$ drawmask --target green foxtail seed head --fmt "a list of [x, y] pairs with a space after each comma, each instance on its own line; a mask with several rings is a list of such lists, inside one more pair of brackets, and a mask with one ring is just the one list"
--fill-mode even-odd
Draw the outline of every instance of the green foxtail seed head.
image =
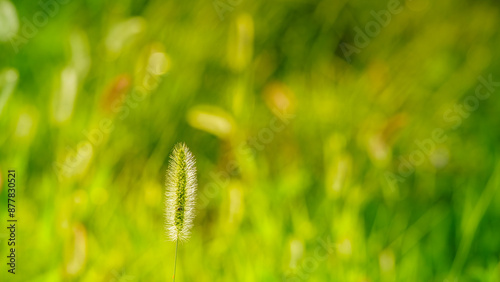
[[177, 143], [171, 155], [166, 176], [166, 226], [169, 237], [172, 241], [188, 239], [194, 217], [197, 185], [195, 161], [194, 157], [187, 147], [184, 143]]

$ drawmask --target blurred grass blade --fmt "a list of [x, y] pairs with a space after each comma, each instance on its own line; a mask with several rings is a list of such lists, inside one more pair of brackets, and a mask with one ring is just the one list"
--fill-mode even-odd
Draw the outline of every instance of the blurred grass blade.
[[210, 106], [199, 106], [194, 108], [193, 108], [188, 112], [187, 119], [188, 123], [193, 127], [210, 133], [215, 135], [218, 137], [223, 139], [229, 136], [233, 132], [234, 122], [230, 115], [223, 110], [219, 108]]
[[54, 99], [53, 117], [57, 123], [62, 123], [68, 120], [71, 116], [73, 112], [78, 86], [78, 78], [75, 69], [71, 67], [67, 67], [61, 72], [60, 77], [59, 88], [56, 92]]
[[19, 74], [18, 74], [17, 70], [10, 68], [5, 70], [0, 73], [0, 116], [2, 113], [3, 109], [5, 106], [9, 98], [12, 94], [15, 88], [19, 78]]
[[15, 6], [9, 1], [0, 0], [0, 42], [3, 41], [5, 42], [11, 40], [17, 34], [19, 27], [19, 22]]

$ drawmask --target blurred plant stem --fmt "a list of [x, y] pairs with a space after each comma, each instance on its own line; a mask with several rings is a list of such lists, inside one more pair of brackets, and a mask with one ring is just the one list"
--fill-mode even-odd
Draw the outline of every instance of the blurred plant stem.
[[179, 239], [177, 237], [176, 244], [175, 257], [174, 264], [174, 268], [173, 281], [175, 282], [176, 265], [177, 255], [178, 243]]

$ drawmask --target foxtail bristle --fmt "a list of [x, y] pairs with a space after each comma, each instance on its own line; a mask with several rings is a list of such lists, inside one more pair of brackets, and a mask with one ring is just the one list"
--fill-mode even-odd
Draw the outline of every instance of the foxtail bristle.
[[177, 143], [171, 155], [166, 177], [166, 222], [167, 232], [170, 240], [175, 241], [178, 239], [181, 241], [189, 238], [190, 232], [195, 214], [196, 191], [197, 187], [195, 160], [192, 154], [184, 143]]

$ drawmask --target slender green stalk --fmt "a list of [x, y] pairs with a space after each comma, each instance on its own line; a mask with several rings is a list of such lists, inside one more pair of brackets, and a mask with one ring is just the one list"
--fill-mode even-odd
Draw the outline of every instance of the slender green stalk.
[[176, 244], [175, 257], [174, 264], [174, 268], [173, 281], [175, 282], [176, 266], [177, 257], [178, 243], [179, 239], [177, 237]]

